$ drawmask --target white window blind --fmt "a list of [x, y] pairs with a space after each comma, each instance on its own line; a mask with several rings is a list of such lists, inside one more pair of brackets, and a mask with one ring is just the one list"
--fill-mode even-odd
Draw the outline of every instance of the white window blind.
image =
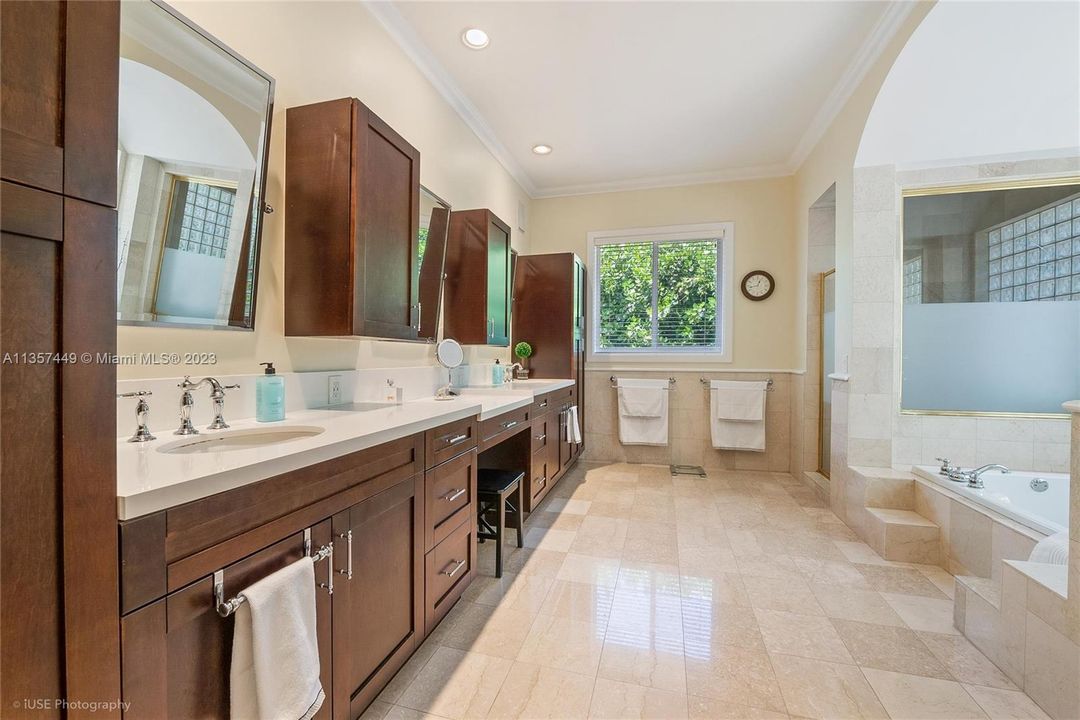
[[714, 238], [685, 240], [644, 240], [629, 242], [611, 242], [597, 245], [595, 262], [598, 288], [595, 347], [598, 352], [654, 352], [716, 350], [721, 346], [720, 300], [721, 292], [721, 241]]

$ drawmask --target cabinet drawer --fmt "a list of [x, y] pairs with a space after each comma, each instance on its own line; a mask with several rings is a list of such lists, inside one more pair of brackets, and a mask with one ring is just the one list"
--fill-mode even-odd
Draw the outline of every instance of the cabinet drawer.
[[476, 522], [465, 522], [438, 545], [426, 555], [425, 582], [425, 607], [426, 629], [428, 634], [445, 615], [469, 585], [475, 573], [476, 553]]
[[521, 431], [527, 424], [530, 417], [531, 405], [510, 411], [484, 421], [480, 422], [481, 450], [496, 444], [504, 439]]
[[557, 415], [548, 415], [538, 417], [532, 420], [531, 427], [532, 431], [531, 440], [531, 452], [535, 454], [547, 447], [551, 443], [557, 441]]
[[532, 409], [533, 411], [533, 417], [537, 417], [550, 411], [553, 405], [550, 392], [544, 394], [535, 396]]
[[551, 453], [547, 447], [533, 454], [531, 462], [529, 482], [526, 490], [526, 494], [529, 500], [529, 512], [543, 499], [552, 484], [552, 480], [549, 471], [551, 467], [550, 461]]
[[426, 467], [431, 468], [477, 446], [477, 421], [475, 416], [443, 425], [427, 431], [425, 435], [426, 455]]
[[426, 484], [425, 537], [427, 549], [431, 549], [445, 538], [474, 512], [477, 477], [477, 454], [475, 448], [467, 452], [426, 472]]
[[565, 405], [569, 404], [571, 405], [575, 403], [577, 394], [576, 385], [571, 386], [550, 392], [548, 395], [550, 399], [549, 409], [553, 410], [557, 412]]

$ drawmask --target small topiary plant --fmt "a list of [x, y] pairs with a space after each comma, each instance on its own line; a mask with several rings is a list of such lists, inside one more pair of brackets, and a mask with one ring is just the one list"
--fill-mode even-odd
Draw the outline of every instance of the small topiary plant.
[[533, 347], [527, 342], [521, 341], [514, 346], [514, 355], [524, 362], [533, 354]]

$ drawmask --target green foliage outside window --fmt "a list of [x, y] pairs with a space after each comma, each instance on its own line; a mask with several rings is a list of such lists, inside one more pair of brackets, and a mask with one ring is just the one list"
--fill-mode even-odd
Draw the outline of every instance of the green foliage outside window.
[[679, 242], [640, 242], [598, 246], [599, 320], [599, 350], [625, 349], [717, 348], [717, 313], [718, 243], [715, 239]]

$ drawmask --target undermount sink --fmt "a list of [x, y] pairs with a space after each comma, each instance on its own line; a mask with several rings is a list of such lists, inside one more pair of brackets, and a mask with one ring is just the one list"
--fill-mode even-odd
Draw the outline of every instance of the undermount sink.
[[309, 426], [299, 426], [298, 425], [231, 430], [188, 436], [159, 447], [158, 452], [169, 454], [200, 454], [259, 448], [316, 436], [324, 432], [324, 428]]

